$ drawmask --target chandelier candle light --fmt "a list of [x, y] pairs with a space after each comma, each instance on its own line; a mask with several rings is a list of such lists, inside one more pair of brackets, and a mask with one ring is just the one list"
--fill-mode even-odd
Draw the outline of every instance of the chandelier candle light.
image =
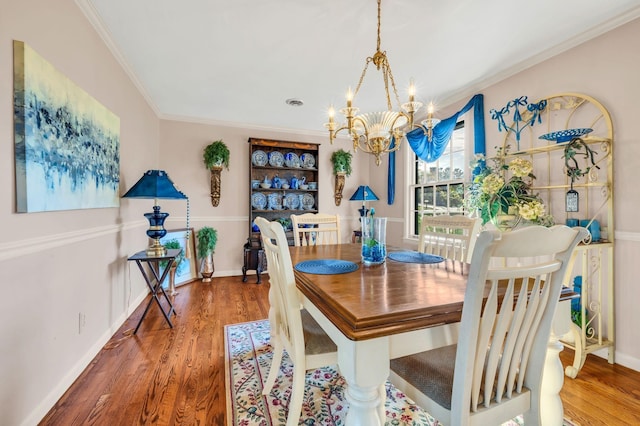
[[[328, 112], [329, 122], [324, 125], [329, 131], [330, 140], [332, 144], [339, 132], [346, 130], [352, 139], [354, 151], [360, 149], [375, 156], [377, 165], [381, 165], [381, 154], [397, 151], [405, 135], [404, 126], [410, 130], [421, 125], [414, 126], [414, 114], [424, 105], [420, 102], [415, 100], [415, 86], [411, 80], [409, 91], [409, 101], [401, 106], [398, 111], [393, 111], [389, 90], [390, 83], [398, 106], [400, 106], [400, 101], [392, 72], [385, 52], [380, 50], [381, 41], [380, 34], [381, 0], [378, 0], [377, 19], [377, 49], [373, 56], [366, 58], [366, 63], [354, 93], [349, 87], [346, 98], [347, 106], [339, 110], [346, 117], [346, 123], [339, 126], [334, 119], [335, 111], [331, 106]], [[387, 111], [370, 112], [358, 115], [359, 109], [352, 104], [362, 85], [368, 66], [372, 61], [378, 71], [382, 71], [385, 88]], [[433, 103], [429, 105], [427, 120], [422, 122], [423, 128], [431, 140], [432, 129], [438, 120], [433, 118]]]

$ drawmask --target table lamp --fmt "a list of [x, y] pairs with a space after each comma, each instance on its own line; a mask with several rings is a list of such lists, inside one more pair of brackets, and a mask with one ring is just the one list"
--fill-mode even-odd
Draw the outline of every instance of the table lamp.
[[167, 231], [164, 227], [164, 221], [170, 214], [161, 212], [158, 203], [158, 199], [189, 199], [186, 195], [177, 189], [164, 170], [148, 170], [139, 180], [139, 181], [124, 194], [121, 198], [131, 198], [154, 199], [153, 212], [143, 214], [149, 222], [149, 228], [146, 232], [147, 236], [153, 240], [152, 244], [146, 250], [147, 255], [152, 256], [162, 256], [166, 255], [166, 250], [160, 242], [161, 238], [166, 235]]
[[362, 201], [362, 206], [359, 210], [361, 217], [365, 217], [369, 211], [365, 206], [366, 201], [376, 201], [380, 199], [374, 193], [371, 188], [366, 185], [360, 185], [357, 189], [353, 195], [350, 198], [351, 201]]

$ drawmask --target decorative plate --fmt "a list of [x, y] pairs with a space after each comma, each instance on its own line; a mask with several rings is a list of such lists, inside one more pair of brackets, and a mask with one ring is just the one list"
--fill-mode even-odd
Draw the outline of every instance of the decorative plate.
[[252, 162], [254, 166], [264, 166], [266, 165], [268, 161], [268, 157], [266, 153], [261, 150], [257, 150], [253, 152], [252, 157]]
[[303, 195], [302, 200], [302, 207], [306, 210], [312, 210], [315, 204], [315, 198], [310, 194], [307, 193]]
[[277, 151], [274, 151], [269, 154], [269, 164], [274, 167], [282, 167], [284, 164], [284, 157], [281, 152]]
[[300, 204], [300, 200], [297, 194], [290, 193], [285, 196], [284, 203], [284, 207], [290, 209], [294, 210], [299, 208]]
[[340, 274], [352, 272], [358, 270], [359, 266], [354, 262], [336, 259], [316, 259], [314, 260], [309, 260], [301, 262], [295, 265], [295, 269], [303, 273], [318, 274]]
[[252, 194], [252, 198], [251, 199], [253, 208], [259, 210], [264, 210], [267, 205], [267, 199], [266, 195], [260, 192], [257, 192]]
[[270, 193], [268, 196], [268, 205], [267, 209], [270, 210], [281, 210], [282, 208], [282, 198], [280, 194], [278, 193]]
[[415, 251], [402, 251], [398, 252], [392, 252], [388, 253], [387, 257], [395, 261], [407, 263], [418, 263], [427, 264], [438, 263], [444, 261], [444, 258], [440, 256], [423, 253]]
[[303, 168], [310, 168], [308, 169], [314, 168], [315, 164], [315, 158], [312, 154], [308, 153], [303, 153], [300, 158], [302, 163]]
[[538, 138], [551, 141], [555, 141], [558, 143], [566, 142], [572, 139], [589, 133], [594, 130], [590, 128], [577, 128], [575, 129], [569, 129], [548, 133], [543, 135]]
[[299, 168], [301, 164], [299, 158], [297, 154], [293, 152], [290, 152], [285, 155], [285, 164], [287, 167], [294, 168]]

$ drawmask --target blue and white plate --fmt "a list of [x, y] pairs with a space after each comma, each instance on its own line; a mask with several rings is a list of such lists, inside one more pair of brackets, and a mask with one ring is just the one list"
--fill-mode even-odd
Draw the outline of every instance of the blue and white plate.
[[314, 168], [315, 164], [315, 158], [312, 154], [308, 153], [303, 153], [300, 158], [302, 163], [302, 166], [309, 169]]
[[268, 157], [266, 153], [261, 150], [257, 150], [253, 152], [252, 157], [252, 162], [254, 166], [264, 166], [266, 165], [268, 161]]
[[299, 158], [297, 154], [293, 152], [290, 152], [285, 155], [285, 165], [290, 168], [299, 168], [301, 164]]
[[589, 133], [594, 130], [590, 128], [577, 128], [575, 129], [568, 129], [549, 133], [539, 136], [539, 139], [542, 139], [551, 141], [555, 141], [558, 143], [566, 142], [576, 137], [582, 136]]
[[315, 204], [315, 200], [314, 196], [308, 193], [305, 193], [302, 198], [302, 207], [306, 210], [312, 210]]
[[278, 151], [274, 151], [269, 154], [269, 164], [274, 167], [282, 167], [284, 164], [284, 157], [282, 153]]
[[284, 207], [290, 209], [294, 210], [299, 208], [300, 206], [300, 199], [297, 194], [290, 193], [285, 196], [284, 203]]
[[264, 210], [267, 205], [267, 199], [266, 195], [260, 192], [257, 192], [252, 194], [251, 203], [252, 201], [252, 207], [255, 209], [260, 210]]

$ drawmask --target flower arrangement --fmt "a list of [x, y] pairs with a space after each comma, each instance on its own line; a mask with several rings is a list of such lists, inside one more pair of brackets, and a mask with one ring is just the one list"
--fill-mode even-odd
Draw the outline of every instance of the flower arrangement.
[[474, 177], [466, 198], [466, 205], [469, 210], [478, 212], [483, 225], [490, 221], [500, 228], [505, 229], [502, 222], [506, 216], [513, 227], [522, 220], [542, 225], [549, 226], [554, 223], [553, 216], [546, 214], [546, 208], [543, 201], [538, 194], [533, 194], [531, 188], [532, 182], [536, 178], [533, 174], [533, 166], [530, 161], [520, 157], [513, 158], [510, 162], [506, 161], [509, 145], [504, 148], [498, 148], [496, 156], [491, 160], [494, 166], [488, 166], [484, 155], [477, 155], [471, 165]]

